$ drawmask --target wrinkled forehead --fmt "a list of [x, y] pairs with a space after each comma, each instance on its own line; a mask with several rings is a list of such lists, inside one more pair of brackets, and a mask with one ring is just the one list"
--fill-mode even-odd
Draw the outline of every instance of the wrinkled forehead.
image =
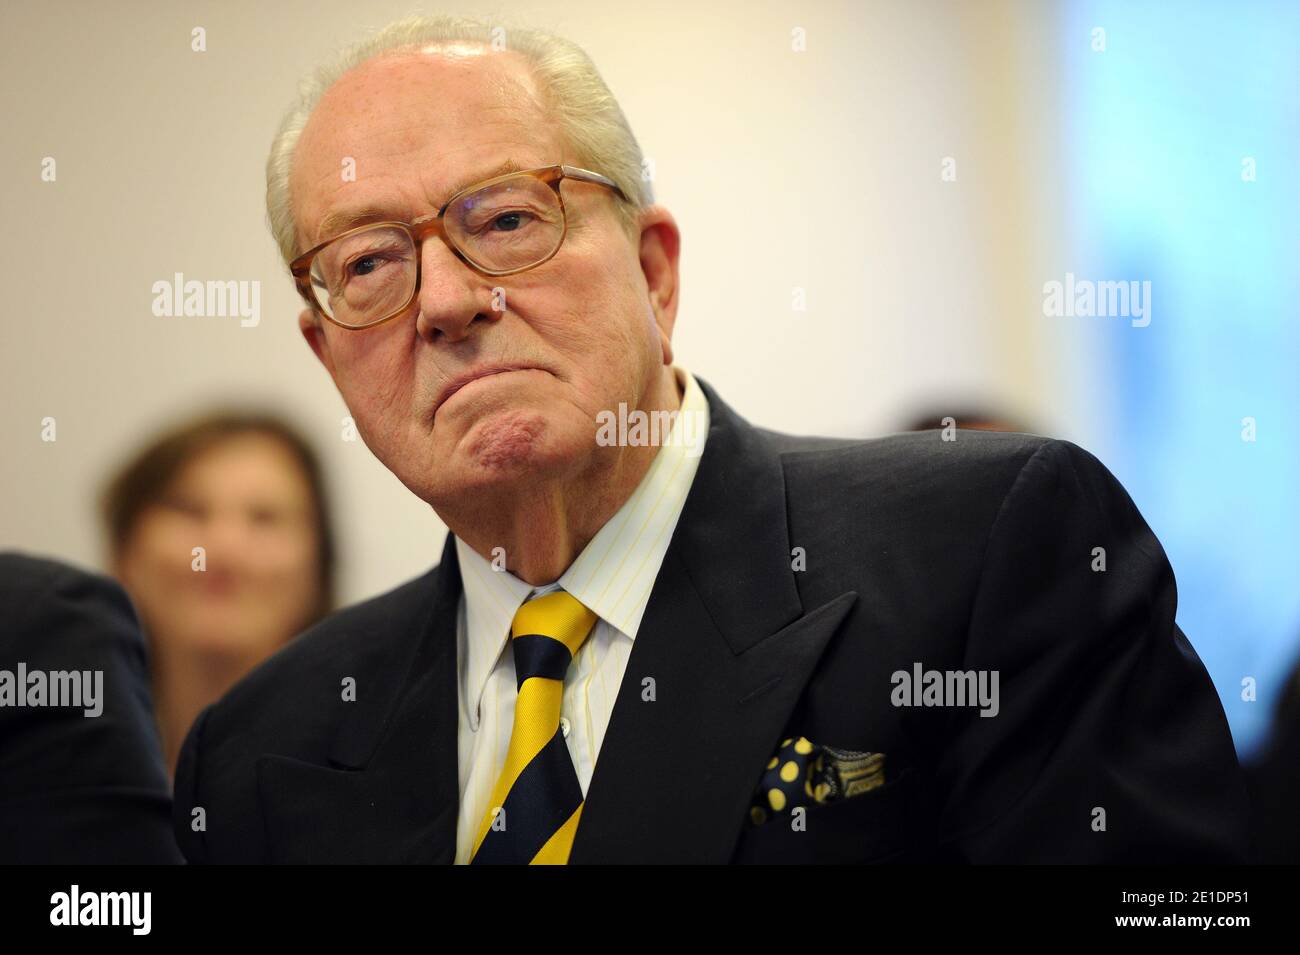
[[434, 210], [467, 175], [509, 159], [538, 165], [558, 161], [557, 143], [526, 61], [513, 52], [457, 48], [451, 51], [389, 54], [368, 61], [344, 74], [321, 98], [303, 130], [294, 153], [290, 184], [300, 250], [318, 242], [317, 225], [334, 206], [359, 200], [408, 206], [417, 202]]

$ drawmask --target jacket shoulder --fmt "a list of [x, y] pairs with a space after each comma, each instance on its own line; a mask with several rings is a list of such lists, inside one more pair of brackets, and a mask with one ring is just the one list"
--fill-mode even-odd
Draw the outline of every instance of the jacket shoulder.
[[857, 486], [874, 494], [905, 493], [912, 497], [928, 495], [964, 498], [1005, 495], [1027, 462], [1036, 455], [1067, 450], [1088, 454], [1068, 441], [1033, 434], [963, 430], [947, 433], [933, 429], [855, 440], [794, 436], [768, 432], [767, 438], [782, 457], [788, 480], [795, 484], [810, 482], [825, 489], [839, 486], [849, 493]]
[[[190, 730], [184, 748], [195, 750], [194, 759], [201, 759], [210, 780], [216, 767], [244, 763], [264, 752], [276, 752], [305, 759], [324, 759], [327, 742], [335, 736], [341, 716], [338, 705], [348, 679], [364, 689], [385, 685], [422, 637], [432, 605], [440, 568], [435, 568], [386, 592], [336, 611], [312, 626], [243, 677], [225, 695], [205, 709]], [[373, 691], [358, 693], [363, 708], [385, 705]]]
[[312, 692], [323, 683], [337, 695], [340, 680], [346, 676], [360, 677], [400, 652], [420, 636], [435, 593], [440, 567], [436, 566], [425, 573], [383, 593], [337, 610], [307, 629], [243, 677], [214, 706], [214, 721], [209, 727], [209, 733], [222, 724], [221, 715], [255, 707], [260, 712], [299, 705], [302, 692]]
[[[264, 836], [259, 815], [255, 763], [263, 753], [274, 753], [318, 764], [327, 762], [328, 747], [346, 720], [360, 718], [355, 708], [384, 708], [392, 695], [381, 688], [395, 676], [424, 633], [442, 568], [437, 567], [384, 593], [336, 611], [307, 630], [244, 677], [220, 699], [200, 712], [184, 741], [176, 770], [173, 831], [188, 861], [263, 861]], [[191, 813], [201, 805], [208, 814], [223, 820], [223, 838], [213, 843], [191, 829]], [[338, 705], [347, 679], [352, 678], [362, 689], [346, 709]]]
[[[907, 607], [926, 606], [926, 594], [937, 578], [962, 599], [933, 605], [950, 609], [969, 605], [980, 579], [988, 543], [1000, 517], [1008, 510], [1031, 512], [1039, 521], [1058, 522], [1067, 518], [1053, 509], [1060, 500], [1046, 492], [1057, 483], [1069, 494], [1078, 486], [1064, 481], [1070, 470], [1089, 476], [1088, 485], [1127, 499], [1118, 483], [1092, 455], [1070, 442], [1031, 434], [958, 430], [954, 440], [944, 441], [941, 431], [911, 432], [858, 441], [784, 440], [781, 454], [790, 541], [821, 566], [823, 574], [798, 576], [802, 598], [813, 602], [847, 590], [884, 589], [899, 602], [899, 613], [912, 613]], [[933, 623], [935, 632], [957, 632], [962, 622], [956, 617]]]

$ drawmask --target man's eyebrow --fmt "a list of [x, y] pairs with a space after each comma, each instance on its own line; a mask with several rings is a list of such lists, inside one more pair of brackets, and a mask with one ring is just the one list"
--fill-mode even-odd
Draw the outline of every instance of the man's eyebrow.
[[[361, 225], [384, 221], [402, 221], [401, 216], [382, 206], [369, 205], [358, 209], [341, 209], [330, 212], [323, 217], [316, 230], [316, 243], [321, 242]], [[473, 184], [511, 173], [523, 171], [523, 167], [512, 159], [508, 159], [495, 168], [484, 173], [463, 178], [446, 193], [448, 199]]]

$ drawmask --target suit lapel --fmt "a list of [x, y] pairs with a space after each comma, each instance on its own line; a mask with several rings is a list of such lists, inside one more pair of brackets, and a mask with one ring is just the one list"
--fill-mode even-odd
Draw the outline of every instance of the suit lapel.
[[848, 591], [815, 608], [803, 609], [794, 583], [784, 501], [784, 479], [779, 455], [756, 431], [726, 406], [706, 383], [697, 378], [709, 401], [711, 425], [703, 456], [642, 620], [591, 780], [569, 862], [728, 862], [745, 821], [750, 796], [821, 654], [854, 603], [857, 595]]
[[729, 860], [746, 818], [751, 793], [819, 656], [856, 599], [855, 593], [845, 593], [737, 656], [730, 652], [677, 558], [669, 556], [659, 578], [666, 592], [649, 608], [631, 654], [609, 726], [597, 760], [570, 858], [571, 864], [645, 862], [725, 863]]

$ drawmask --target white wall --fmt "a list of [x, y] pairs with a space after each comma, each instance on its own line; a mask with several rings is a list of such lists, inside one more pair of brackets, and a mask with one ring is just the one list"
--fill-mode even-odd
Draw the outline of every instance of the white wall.
[[[893, 430], [917, 402], [937, 397], [990, 398], [1030, 410], [1042, 431], [1076, 419], [1080, 409], [1041, 397], [1068, 384], [1068, 361], [1054, 367], [1041, 316], [1041, 284], [1052, 274], [1055, 77], [1037, 5], [888, 2], [620, 4], [567, 0], [508, 6], [507, 14], [568, 35], [589, 50], [622, 104], [656, 170], [656, 190], [683, 227], [683, 293], [676, 342], [679, 362], [706, 378], [750, 421], [788, 430], [852, 436]], [[3, 191], [0, 449], [0, 547], [17, 546], [97, 566], [102, 546], [93, 503], [102, 479], [154, 428], [219, 399], [266, 400], [287, 413], [318, 443], [333, 481], [342, 548], [341, 595], [347, 602], [389, 588], [435, 562], [445, 528], [363, 446], [339, 440], [344, 404], [296, 330], [297, 297], [264, 224], [263, 167], [270, 138], [302, 75], [332, 47], [414, 9], [410, 3], [312, 1], [299, 3], [6, 4], [0, 12], [0, 90], [5, 128], [0, 187]], [[261, 325], [241, 328], [237, 318], [158, 318], [151, 313], [152, 284], [179, 271], [188, 278], [261, 281]], [[206, 28], [208, 52], [191, 52], [190, 30]], [[41, 420], [56, 417], [58, 442], [41, 442]], [[939, 180], [944, 156], [957, 159], [957, 182]], [[45, 156], [57, 160], [57, 182], [40, 181]], [[793, 28], [807, 30], [807, 52], [791, 51]], [[790, 308], [796, 285], [807, 289], [808, 311]], [[422, 6], [483, 16], [480, 6]]]

